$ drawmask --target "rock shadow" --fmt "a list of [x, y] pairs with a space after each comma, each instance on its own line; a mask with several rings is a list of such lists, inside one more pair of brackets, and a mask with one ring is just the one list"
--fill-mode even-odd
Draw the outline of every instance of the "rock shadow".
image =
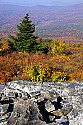
[[50, 102], [54, 105], [55, 109], [55, 110], [62, 109], [61, 101], [64, 100], [59, 96], [57, 99], [57, 103], [56, 101], [52, 102]]
[[40, 120], [42, 120], [46, 122], [46, 123], [50, 123], [54, 121], [51, 121], [49, 117], [50, 115], [53, 116], [54, 116], [52, 113], [48, 112], [45, 108], [45, 104], [48, 99], [44, 99], [43, 101], [39, 102], [37, 102], [38, 108], [42, 116], [41, 118], [40, 116]]
[[[55, 122], [55, 119], [60, 119], [61, 116], [57, 116], [52, 113], [53, 112], [48, 112], [45, 107], [45, 103], [46, 103], [48, 99], [44, 99], [43, 101], [39, 102], [37, 102], [38, 108], [42, 116], [42, 117], [39, 118], [47, 123], [50, 123]], [[62, 98], [60, 96], [57, 98], [57, 102], [53, 101], [55, 102], [50, 102], [54, 105], [55, 109], [56, 110], [61, 109], [62, 108], [61, 104]], [[50, 120], [50, 116], [55, 116], [53, 120]]]
[[14, 102], [12, 98], [9, 98], [9, 100], [0, 100], [0, 104], [4, 105], [5, 104], [9, 104], [8, 109], [7, 107], [7, 111], [6, 109], [2, 114], [2, 116], [3, 116], [8, 113], [9, 113], [9, 116], [7, 117], [10, 117], [12, 112], [13, 112], [14, 104]]

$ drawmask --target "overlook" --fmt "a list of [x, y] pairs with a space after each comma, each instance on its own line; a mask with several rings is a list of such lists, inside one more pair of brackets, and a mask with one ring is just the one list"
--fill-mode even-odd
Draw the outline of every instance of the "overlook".
[[[43, 1], [40, 0], [40, 6], [35, 1], [36, 6], [24, 6], [24, 1], [16, 1], [10, 2], [9, 1], [10, 5], [6, 5], [0, 3], [0, 63], [0, 125], [60, 125], [83, 125], [83, 24], [83, 4], [78, 2], [74, 1], [73, 2], [78, 4], [71, 4], [72, 2], [73, 1], [67, 2], [67, 6], [65, 0], [62, 1], [62, 3], [54, 1], [48, 1], [49, 6], [46, 6], [47, 0]], [[50, 6], [56, 3], [57, 4], [62, 4], [62, 6]], [[17, 6], [20, 4], [23, 2], [23, 6]], [[12, 2], [16, 3], [16, 5], [11, 5]], [[3, 2], [7, 2], [10, 0], [1, 1]], [[65, 1], [65, 5], [63, 5]], [[41, 4], [44, 3], [44, 5]]]

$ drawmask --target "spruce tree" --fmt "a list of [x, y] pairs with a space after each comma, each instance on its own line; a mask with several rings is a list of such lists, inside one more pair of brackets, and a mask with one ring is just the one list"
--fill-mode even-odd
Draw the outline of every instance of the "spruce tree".
[[35, 47], [37, 44], [36, 39], [38, 38], [34, 35], [35, 29], [35, 25], [31, 23], [33, 22], [30, 20], [29, 21], [29, 16], [27, 13], [26, 15], [23, 19], [19, 25], [17, 25], [18, 31], [16, 35], [16, 37], [14, 37], [10, 35], [11, 41], [9, 41], [9, 45], [11, 48], [13, 50], [26, 51], [30, 53], [32, 50], [33, 52], [37, 50], [34, 49], [37, 47]]

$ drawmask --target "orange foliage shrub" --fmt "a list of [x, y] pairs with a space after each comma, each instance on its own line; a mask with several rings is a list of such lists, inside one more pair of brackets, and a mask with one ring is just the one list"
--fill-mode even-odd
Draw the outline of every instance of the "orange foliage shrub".
[[[54, 82], [59, 81], [57, 82], [72, 81], [83, 81], [83, 44], [77, 44], [75, 45], [71, 43], [69, 45], [67, 42], [67, 44], [63, 42], [61, 44], [61, 40], [59, 44], [53, 41], [53, 43], [48, 43], [50, 48], [48, 54], [37, 53], [33, 54], [29, 54], [25, 52], [15, 52], [9, 51], [11, 52], [0, 55], [0, 82], [10, 82], [8, 81], [23, 79], [40, 82], [46, 81], [50, 81]], [[8, 48], [7, 46], [3, 48], [5, 48], [5, 53]], [[4, 49], [0, 51], [3, 53], [4, 51]], [[3, 45], [6, 45], [5, 41]], [[57, 51], [56, 49], [57, 47]]]
[[0, 83], [7, 82], [7, 80], [4, 74], [3, 75], [1, 71], [0, 74]]

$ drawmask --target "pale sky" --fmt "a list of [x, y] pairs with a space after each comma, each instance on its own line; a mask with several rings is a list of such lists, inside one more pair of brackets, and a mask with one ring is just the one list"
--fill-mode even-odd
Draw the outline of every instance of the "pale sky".
[[32, 5], [30, 6], [35, 5], [65, 5], [74, 4], [83, 3], [83, 0], [0, 0], [0, 4], [7, 4], [20, 5], [24, 5], [29, 6]]

